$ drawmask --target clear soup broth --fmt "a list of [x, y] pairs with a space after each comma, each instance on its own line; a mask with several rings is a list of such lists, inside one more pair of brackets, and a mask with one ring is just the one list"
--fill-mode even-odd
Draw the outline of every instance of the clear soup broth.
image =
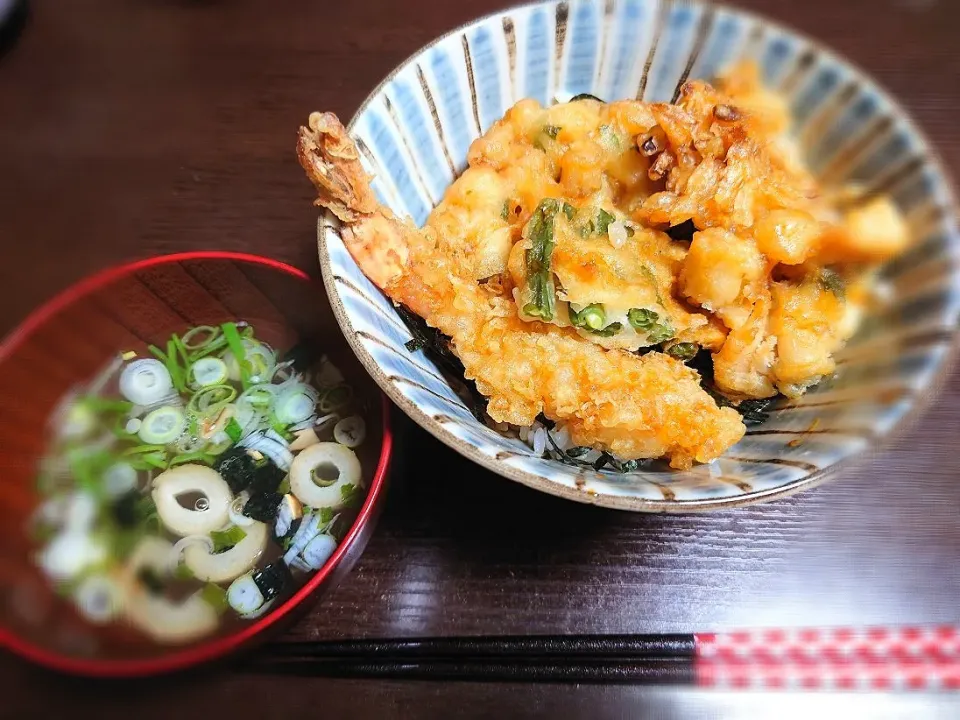
[[[325, 564], [352, 525], [366, 496], [379, 453], [379, 410], [373, 397], [360, 397], [343, 370], [353, 370], [320, 342], [298, 344], [292, 330], [274, 321], [233, 319], [216, 325], [182, 327], [168, 334], [150, 334], [159, 341], [120, 348], [104, 367], [62, 397], [47, 422], [46, 442], [38, 468], [36, 507], [27, 524], [31, 561], [58, 600], [69, 607], [73, 654], [94, 654], [104, 647], [136, 655], [148, 646], [178, 647], [231, 631], [271, 610]], [[45, 632], [35, 597], [23, 591], [9, 605], [38, 636]]]

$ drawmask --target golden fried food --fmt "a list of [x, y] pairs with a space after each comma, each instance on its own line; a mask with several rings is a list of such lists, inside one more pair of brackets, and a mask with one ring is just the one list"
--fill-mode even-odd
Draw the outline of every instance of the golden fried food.
[[855, 330], [872, 266], [903, 249], [909, 236], [896, 210], [884, 199], [838, 207], [803, 167], [784, 132], [789, 122], [783, 102], [760, 87], [754, 68], [742, 65], [715, 86], [698, 81], [686, 83], [676, 104], [579, 100], [546, 108], [523, 99], [471, 146], [467, 167], [420, 230], [376, 202], [352, 142], [334, 115], [314, 113], [300, 132], [297, 155], [318, 191], [317, 204], [330, 208], [343, 223], [344, 242], [364, 273], [393, 300], [404, 305], [451, 338], [452, 348], [488, 402], [488, 414], [498, 422], [528, 427], [540, 413], [565, 426], [576, 444], [610, 452], [622, 459], [667, 457], [676, 469], [712, 460], [741, 438], [745, 429], [735, 409], [720, 407], [685, 361], [700, 351], [712, 353], [715, 389], [735, 403], [740, 399], [799, 395], [834, 369], [833, 354]]

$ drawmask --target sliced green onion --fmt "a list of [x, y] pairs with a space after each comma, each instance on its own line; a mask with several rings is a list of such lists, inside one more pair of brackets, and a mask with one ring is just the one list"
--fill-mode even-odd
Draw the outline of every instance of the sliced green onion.
[[603, 304], [590, 304], [578, 312], [571, 307], [567, 308], [571, 324], [592, 334], [602, 337], [611, 337], [621, 332], [623, 325], [619, 321], [607, 325], [605, 310]]
[[166, 365], [167, 361], [167, 357], [165, 353], [159, 348], [153, 345], [148, 346], [149, 351], [153, 354], [162, 362]]
[[639, 331], [650, 331], [660, 318], [658, 312], [643, 308], [635, 308], [628, 311], [628, 321], [633, 328]]
[[191, 360], [194, 361], [212, 355], [218, 354], [227, 347], [227, 340], [221, 335], [217, 340], [202, 348], [196, 351], [191, 351]]
[[237, 403], [239, 405], [247, 405], [258, 411], [266, 413], [272, 409], [279, 390], [277, 385], [266, 383], [261, 384], [252, 385], [239, 396]]
[[162, 445], [156, 444], [145, 444], [132, 447], [124, 450], [121, 455], [125, 457], [131, 457], [150, 453], [161, 452], [165, 452], [166, 448]]
[[166, 469], [165, 452], [154, 452], [141, 454], [130, 460], [131, 465], [135, 470]]
[[202, 415], [212, 415], [218, 412], [235, 399], [237, 395], [236, 389], [229, 385], [222, 384], [205, 387], [193, 395], [188, 404], [188, 411]]
[[287, 428], [292, 426], [276, 421], [270, 424], [270, 428], [279, 435], [288, 443], [292, 442], [296, 439], [296, 435]]
[[101, 412], [127, 412], [132, 408], [134, 404], [127, 400], [112, 400], [99, 397], [87, 396], [81, 400], [83, 405], [94, 411]]
[[238, 526], [234, 526], [224, 531], [215, 531], [211, 532], [210, 536], [214, 544], [214, 553], [222, 552], [235, 546], [246, 537], [246, 532]]
[[246, 353], [243, 341], [234, 323], [225, 323], [221, 326], [224, 336], [237, 364], [239, 370], [241, 383], [245, 389], [249, 384], [249, 374], [247, 370]]
[[664, 320], [664, 321], [655, 325], [648, 333], [647, 338], [650, 343], [658, 344], [670, 339], [674, 336], [674, 331], [668, 320]]
[[178, 349], [172, 338], [167, 343], [167, 352], [166, 367], [169, 373], [174, 386], [180, 392], [184, 391], [185, 387], [183, 376], [178, 359]]
[[[221, 334], [220, 328], [206, 325], [201, 325], [193, 328], [185, 333], [181, 339], [181, 342], [186, 349], [193, 351], [201, 349], [208, 346], [219, 338]], [[206, 336], [202, 338], [200, 342], [192, 342], [200, 333], [206, 333]]]
[[143, 442], [158, 445], [165, 445], [174, 441], [180, 436], [186, 425], [186, 419], [183, 412], [179, 409], [171, 406], [165, 406], [152, 411], [145, 416], [137, 435]]
[[232, 351], [224, 355], [223, 359], [227, 362], [230, 379], [235, 380], [241, 379], [242, 372], [246, 373], [248, 385], [268, 383], [272, 380], [277, 363], [276, 355], [270, 346], [252, 338], [242, 337], [241, 342], [244, 354], [244, 361], [242, 367], [236, 358], [236, 354]]
[[259, 428], [264, 414], [244, 400], [239, 399], [235, 405], [234, 417], [241, 429], [242, 435], [251, 432]]
[[214, 609], [219, 614], [224, 613], [229, 607], [226, 591], [218, 585], [211, 582], [204, 586], [200, 592], [200, 597]]
[[581, 310], [578, 314], [578, 320], [584, 326], [589, 329], [596, 330], [600, 330], [605, 327], [606, 317], [605, 311], [602, 304], [591, 304]]
[[273, 367], [263, 353], [253, 351], [248, 354], [248, 360], [251, 382], [262, 382], [268, 380], [272, 377], [272, 373]]
[[204, 451], [196, 451], [178, 455], [170, 459], [167, 464], [167, 468], [186, 463], [198, 463], [210, 465], [214, 462], [215, 457]]
[[191, 368], [191, 373], [194, 383], [198, 386], [202, 387], [222, 384], [226, 382], [228, 378], [228, 373], [226, 364], [221, 360], [217, 358], [205, 357], [196, 361]]
[[142, 359], [134, 361], [123, 368], [118, 381], [118, 387], [121, 394], [132, 403], [145, 406], [155, 404], [174, 392], [175, 380], [169, 369], [171, 365], [169, 358], [166, 363], [153, 359]]
[[669, 319], [665, 317], [661, 322], [659, 313], [652, 310], [641, 308], [635, 308], [628, 311], [628, 320], [631, 326], [639, 332], [646, 333], [649, 342], [656, 345], [673, 337], [674, 331]]
[[614, 322], [598, 330], [588, 329], [591, 334], [603, 337], [611, 337], [617, 335], [622, 331], [623, 327], [622, 323], [618, 322]]
[[233, 443], [238, 442], [242, 436], [242, 429], [235, 417], [231, 417], [224, 428], [224, 431]]
[[184, 368], [189, 368], [190, 361], [187, 349], [184, 345], [181, 339], [177, 334], [173, 334], [171, 337], [178, 352], [184, 364]]
[[313, 415], [316, 409], [317, 399], [316, 391], [308, 386], [300, 384], [296, 384], [282, 391], [275, 402], [274, 413], [277, 421], [285, 426], [301, 422]]

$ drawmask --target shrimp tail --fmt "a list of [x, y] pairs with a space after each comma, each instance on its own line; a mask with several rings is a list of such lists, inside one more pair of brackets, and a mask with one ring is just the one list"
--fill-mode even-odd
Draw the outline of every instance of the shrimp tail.
[[332, 113], [312, 112], [306, 126], [300, 126], [296, 153], [301, 165], [318, 192], [314, 204], [330, 210], [342, 223], [342, 236], [344, 243], [362, 271], [372, 282], [385, 291], [404, 274], [409, 254], [408, 234], [412, 229], [397, 219], [390, 210], [379, 203], [370, 185], [371, 179], [362, 166], [358, 149], [337, 117]]
[[378, 208], [377, 200], [370, 186], [370, 178], [361, 165], [357, 148], [336, 116], [332, 113], [313, 112], [309, 115], [307, 126], [300, 126], [297, 148], [298, 158], [309, 179], [313, 182], [318, 194], [314, 204], [328, 209], [344, 223], [357, 222], [362, 216], [373, 214]]

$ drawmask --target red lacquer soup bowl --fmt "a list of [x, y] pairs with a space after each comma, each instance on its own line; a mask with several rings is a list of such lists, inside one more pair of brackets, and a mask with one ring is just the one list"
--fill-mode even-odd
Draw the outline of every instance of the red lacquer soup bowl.
[[[369, 538], [384, 498], [391, 443], [387, 402], [350, 351], [329, 308], [322, 286], [294, 267], [258, 256], [219, 252], [196, 252], [159, 257], [111, 268], [78, 282], [35, 311], [0, 344], [0, 469], [2, 473], [0, 513], [4, 553], [0, 574], [0, 645], [26, 659], [58, 671], [95, 677], [134, 677], [170, 672], [218, 659], [261, 640], [290, 622], [322, 591], [332, 588], [350, 571]], [[198, 639], [172, 644], [151, 639], [120, 621], [101, 625], [91, 624], [78, 612], [76, 603], [39, 570], [36, 560], [40, 542], [30, 525], [43, 496], [38, 486], [41, 460], [48, 447], [51, 417], [70, 391], [87, 382], [122, 352], [133, 351], [140, 357], [150, 357], [149, 345], [163, 347], [170, 335], [198, 326], [217, 326], [232, 322], [249, 323], [259, 338], [279, 353], [292, 349], [326, 355], [354, 391], [355, 404], [366, 423], [366, 437], [355, 450], [360, 461], [364, 496], [355, 499], [338, 532], [339, 544], [320, 569], [302, 574], [262, 615], [253, 619], [227, 618], [218, 629]]]

